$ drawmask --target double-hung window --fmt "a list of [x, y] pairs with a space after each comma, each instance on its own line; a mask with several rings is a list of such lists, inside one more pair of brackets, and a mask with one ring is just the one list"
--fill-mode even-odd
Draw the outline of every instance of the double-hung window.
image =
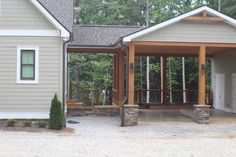
[[38, 58], [39, 52], [38, 47], [18, 47], [17, 54], [17, 83], [38, 83], [38, 62], [39, 56]]

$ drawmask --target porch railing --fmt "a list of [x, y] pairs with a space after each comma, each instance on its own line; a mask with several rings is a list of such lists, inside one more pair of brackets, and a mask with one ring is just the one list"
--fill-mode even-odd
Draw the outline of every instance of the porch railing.
[[[135, 97], [136, 103], [140, 105], [153, 104], [191, 104], [189, 105], [197, 104], [198, 102], [198, 90], [189, 90], [191, 89], [182, 90], [176, 89], [170, 90], [154, 89], [146, 90], [148, 89], [140, 89], [135, 91]], [[206, 92], [206, 102], [207, 104], [212, 106], [213, 102], [213, 95], [211, 90], [210, 90]], [[146, 97], [147, 97], [147, 93], [148, 91], [150, 95], [150, 99], [148, 103]], [[184, 98], [184, 92], [185, 94], [185, 101]]]
[[[77, 102], [78, 103], [82, 105], [88, 105], [92, 106], [99, 105], [111, 105], [113, 100], [112, 101], [112, 96], [113, 94], [112, 89], [109, 88], [105, 91], [104, 91], [97, 89], [86, 89], [79, 87], [79, 85], [78, 83], [74, 83], [71, 81], [70, 80], [69, 85], [68, 100]], [[105, 95], [105, 101], [104, 98], [104, 93]]]

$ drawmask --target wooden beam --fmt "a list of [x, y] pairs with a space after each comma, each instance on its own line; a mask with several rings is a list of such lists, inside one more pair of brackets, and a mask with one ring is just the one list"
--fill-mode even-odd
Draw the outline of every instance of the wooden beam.
[[224, 19], [217, 17], [205, 17], [195, 16], [192, 16], [184, 18], [184, 20], [189, 21], [198, 21], [203, 22], [201, 21], [212, 22], [223, 22], [224, 20]]
[[67, 49], [67, 53], [115, 53], [117, 52], [117, 48], [102, 48], [96, 47], [98, 48], [88, 47], [84, 48], [78, 47], [68, 47]]
[[206, 74], [205, 76], [206, 60], [206, 47], [207, 46], [204, 45], [200, 46], [199, 55], [199, 80], [198, 87], [199, 85], [198, 98], [198, 103], [202, 105], [205, 105], [205, 80]]
[[133, 105], [134, 103], [134, 74], [135, 68], [134, 70], [135, 66], [134, 68], [135, 64], [135, 47], [133, 43], [131, 43], [133, 42], [129, 43], [129, 47], [128, 62], [128, 66], [127, 64], [128, 68], [128, 104]]
[[194, 42], [167, 42], [151, 41], [133, 41], [133, 45], [136, 46], [172, 46], [189, 47], [200, 47], [201, 45], [205, 45], [207, 47], [219, 47], [236, 48], [236, 44], [234, 43], [210, 43]]
[[119, 52], [119, 66], [118, 70], [119, 72], [118, 78], [119, 86], [118, 90], [119, 88], [118, 93], [118, 103], [121, 107], [123, 100], [124, 102], [124, 54], [123, 52]]

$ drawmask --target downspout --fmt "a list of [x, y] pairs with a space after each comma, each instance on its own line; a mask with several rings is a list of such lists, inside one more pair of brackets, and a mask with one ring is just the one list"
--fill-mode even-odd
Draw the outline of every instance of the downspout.
[[[63, 44], [63, 77], [62, 75], [63, 79], [63, 84], [62, 91], [63, 95], [62, 93], [63, 97], [62, 95], [63, 113], [65, 118], [65, 107], [66, 101], [65, 103], [66, 97], [65, 99], [66, 91], [65, 87], [66, 83], [66, 79], [65, 76], [66, 72], [65, 67], [66, 69], [67, 65], [65, 65], [67, 57], [66, 58], [67, 48], [67, 44], [72, 41], [73, 37], [72, 39], [72, 34], [70, 34], [70, 38], [69, 39], [64, 41]], [[65, 128], [66, 126], [66, 121], [65, 123]]]

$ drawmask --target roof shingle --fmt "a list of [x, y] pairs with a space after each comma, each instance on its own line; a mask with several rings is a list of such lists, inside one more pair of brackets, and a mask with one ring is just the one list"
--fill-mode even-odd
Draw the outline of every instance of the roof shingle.
[[57, 19], [64, 27], [65, 27], [71, 32], [72, 32], [73, 20], [73, 14], [74, 4], [73, 0], [37, 0]]
[[114, 47], [120, 39], [120, 38], [143, 29], [143, 27], [137, 26], [123, 26], [103, 25], [98, 26], [88, 25], [90, 26], [82, 25], [74, 25], [73, 28], [73, 35], [74, 39], [70, 45], [69, 43], [70, 46], [74, 45], [72, 46], [88, 47], [92, 46], [105, 47]]

